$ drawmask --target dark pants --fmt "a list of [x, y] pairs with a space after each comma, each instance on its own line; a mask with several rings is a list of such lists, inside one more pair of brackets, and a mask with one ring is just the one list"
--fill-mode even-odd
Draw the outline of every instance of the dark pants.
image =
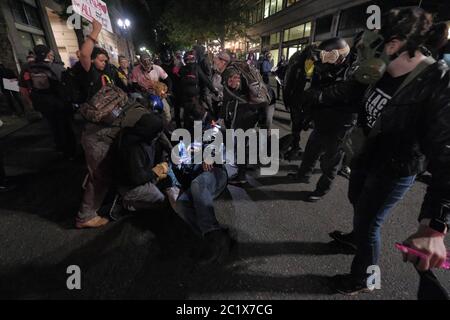
[[271, 74], [268, 73], [264, 73], [262, 74], [263, 82], [267, 85], [268, 85], [270, 81], [269, 75]]
[[315, 129], [312, 133], [308, 141], [299, 171], [299, 176], [311, 177], [318, 160], [320, 159], [322, 174], [315, 191], [324, 194], [329, 192], [340, 168], [344, 155], [343, 146], [349, 135], [352, 128], [344, 127], [338, 131], [332, 130], [325, 132], [323, 130]]
[[[354, 207], [354, 230], [358, 249], [352, 264], [352, 274], [362, 279], [367, 279], [367, 267], [378, 265], [380, 253], [381, 239], [381, 228], [384, 222], [398, 202], [402, 200], [405, 195], [414, 184], [416, 176], [404, 177], [400, 178], [391, 176], [387, 173], [377, 174], [371, 174], [363, 170], [357, 169], [353, 169], [350, 181], [349, 190], [349, 198]], [[393, 247], [394, 244], [388, 244]]]
[[301, 140], [301, 133], [303, 130], [305, 126], [305, 114], [301, 109], [300, 107], [291, 107], [290, 113], [291, 117], [292, 127], [292, 134], [293, 138], [292, 145], [293, 148], [299, 148]]
[[72, 110], [64, 105], [60, 98], [52, 95], [37, 94], [33, 94], [31, 99], [36, 110], [42, 113], [42, 114], [47, 121], [53, 135], [57, 151], [63, 152], [66, 157], [73, 157], [76, 153], [76, 140], [73, 125], [73, 117]]

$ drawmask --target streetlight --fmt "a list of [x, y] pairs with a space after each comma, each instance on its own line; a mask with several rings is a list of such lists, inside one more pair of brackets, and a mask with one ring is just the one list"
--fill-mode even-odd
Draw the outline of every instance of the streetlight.
[[117, 22], [117, 25], [122, 29], [124, 34], [125, 34], [127, 45], [129, 57], [132, 64], [134, 63], [134, 59], [130, 49], [129, 41], [129, 37], [128, 30], [131, 26], [131, 21], [128, 19], [124, 19], [124, 20], [119, 18]]

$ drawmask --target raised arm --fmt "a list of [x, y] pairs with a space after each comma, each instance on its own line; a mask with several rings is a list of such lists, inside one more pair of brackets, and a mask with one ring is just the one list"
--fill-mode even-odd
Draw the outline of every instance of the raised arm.
[[92, 61], [92, 60], [91, 56], [93, 51], [99, 35], [102, 29], [102, 24], [96, 20], [93, 20], [92, 24], [93, 26], [93, 30], [91, 33], [84, 42], [80, 51], [80, 62], [84, 70], [87, 72], [91, 69]]

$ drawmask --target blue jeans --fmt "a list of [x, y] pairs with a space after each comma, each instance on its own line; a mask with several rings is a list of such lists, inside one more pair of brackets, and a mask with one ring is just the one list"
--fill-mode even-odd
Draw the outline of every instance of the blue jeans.
[[210, 232], [222, 229], [215, 215], [214, 200], [221, 195], [226, 188], [228, 183], [228, 178], [227, 171], [223, 168], [216, 168], [209, 172], [204, 172], [192, 181], [190, 189], [189, 189], [181, 195], [177, 201], [176, 208], [177, 213], [192, 229], [197, 235], [204, 236]]
[[417, 176], [401, 177], [395, 177], [384, 174], [384, 175], [368, 173], [363, 170], [353, 170], [350, 182], [349, 191], [349, 198], [354, 207], [354, 230], [358, 249], [352, 264], [351, 273], [359, 278], [363, 279], [367, 278], [367, 270], [369, 266], [378, 265], [380, 253], [381, 241], [381, 228], [384, 222], [398, 202], [400, 202], [413, 185]]

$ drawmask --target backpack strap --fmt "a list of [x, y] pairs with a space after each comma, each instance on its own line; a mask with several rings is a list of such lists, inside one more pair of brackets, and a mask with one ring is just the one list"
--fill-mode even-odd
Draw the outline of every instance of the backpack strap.
[[[416, 79], [424, 71], [431, 65], [432, 65], [437, 62], [436, 61], [433, 57], [429, 56], [420, 63], [408, 76], [403, 82], [393, 96], [391, 100], [395, 98], [399, 93]], [[377, 135], [381, 132], [381, 115], [380, 115], [374, 125], [369, 135], [369, 137], [373, 137]]]
[[393, 98], [398, 95], [401, 91], [411, 83], [426, 69], [431, 65], [432, 65], [437, 62], [436, 61], [432, 56], [430, 56], [425, 59], [411, 72], [398, 89], [395, 93], [392, 98]]

